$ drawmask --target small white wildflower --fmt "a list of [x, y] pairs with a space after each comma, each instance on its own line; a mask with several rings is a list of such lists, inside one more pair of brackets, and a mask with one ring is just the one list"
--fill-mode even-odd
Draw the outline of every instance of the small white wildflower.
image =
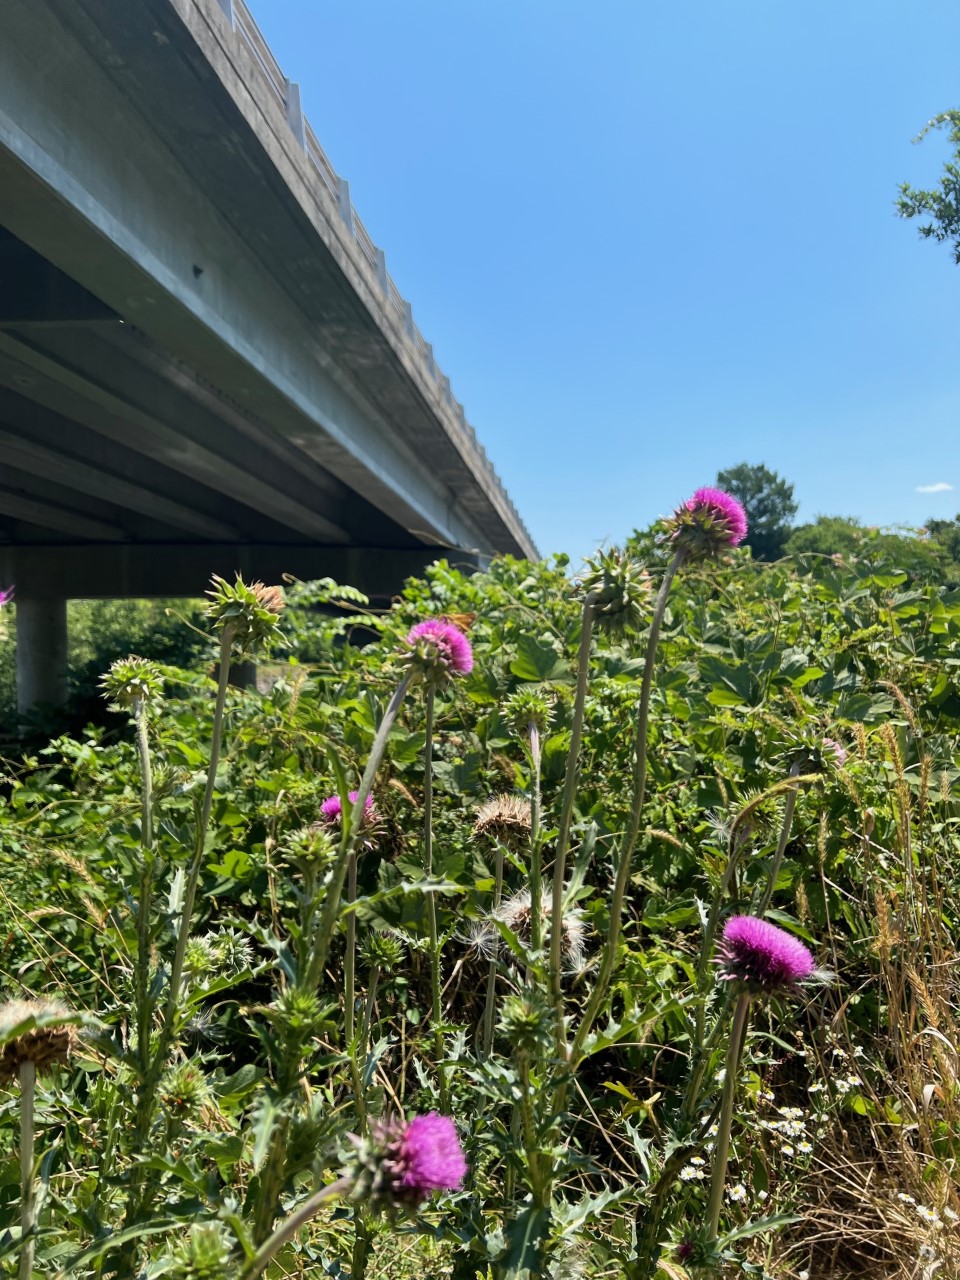
[[797, 1150], [804, 1154], [810, 1154], [813, 1150], [813, 1146], [809, 1141], [803, 1140], [797, 1144]]
[[763, 1090], [758, 1094], [759, 1100], [770, 1103], [774, 1102], [775, 1096], [770, 1090]]
[[785, 1143], [781, 1146], [781, 1150], [784, 1155], [791, 1157], [795, 1154], [795, 1148], [790, 1143]]
[[680, 1179], [685, 1182], [696, 1180], [702, 1180], [706, 1177], [703, 1169], [689, 1164], [680, 1171]]
[[897, 1198], [902, 1202], [906, 1204], [917, 1204], [915, 1199], [911, 1194], [901, 1192], [897, 1194]]
[[724, 1067], [719, 1069], [716, 1073], [714, 1078], [717, 1083], [721, 1083], [725, 1080], [726, 1074], [726, 1068]]
[[938, 1230], [943, 1225], [942, 1221], [936, 1213], [927, 1206], [923, 1205], [916, 1205], [916, 1213], [925, 1221]]
[[694, 1156], [690, 1158], [689, 1164], [695, 1167], [702, 1167], [705, 1163], [704, 1158], [698, 1156]]
[[855, 1058], [861, 1059], [866, 1056], [865, 1051], [860, 1045], [855, 1046], [853, 1053]]
[[807, 1091], [808, 1093], [813, 1094], [821, 1092], [825, 1087], [822, 1082], [816, 1082], [808, 1086]]
[[948, 1206], [945, 1206], [942, 1211], [943, 1216], [950, 1222], [953, 1223], [960, 1221], [960, 1216], [953, 1209]]
[[728, 1190], [728, 1198], [733, 1202], [737, 1203], [745, 1201], [747, 1197], [747, 1192], [743, 1184], [736, 1184]]
[[717, 1123], [713, 1123], [709, 1128], [707, 1132], [711, 1136], [716, 1136], [719, 1131], [719, 1127]]
[[798, 1273], [798, 1280], [809, 1280], [809, 1270], [805, 1269]]

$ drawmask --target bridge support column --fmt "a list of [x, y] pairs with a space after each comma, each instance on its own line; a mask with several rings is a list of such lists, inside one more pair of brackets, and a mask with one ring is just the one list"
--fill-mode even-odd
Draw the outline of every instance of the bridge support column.
[[21, 597], [16, 597], [16, 669], [18, 709], [22, 716], [41, 703], [61, 707], [67, 699], [67, 618], [66, 601], [63, 597], [45, 598]]

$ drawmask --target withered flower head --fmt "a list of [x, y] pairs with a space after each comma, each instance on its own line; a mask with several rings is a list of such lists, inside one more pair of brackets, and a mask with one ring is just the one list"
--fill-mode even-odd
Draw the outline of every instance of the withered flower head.
[[218, 575], [213, 575], [211, 588], [207, 592], [211, 599], [207, 607], [207, 614], [216, 629], [223, 632], [228, 630], [239, 652], [253, 652], [278, 635], [278, 617], [284, 606], [283, 589], [278, 586], [268, 586], [258, 581], [248, 586], [238, 573], [232, 585]]
[[38, 1073], [68, 1061], [77, 1046], [76, 1016], [58, 1002], [32, 999], [10, 1001], [0, 1007], [0, 1081], [16, 1078], [23, 1062], [32, 1061]]
[[526, 798], [502, 793], [489, 799], [478, 808], [474, 829], [476, 834], [490, 837], [506, 843], [522, 840], [531, 830], [531, 803]]

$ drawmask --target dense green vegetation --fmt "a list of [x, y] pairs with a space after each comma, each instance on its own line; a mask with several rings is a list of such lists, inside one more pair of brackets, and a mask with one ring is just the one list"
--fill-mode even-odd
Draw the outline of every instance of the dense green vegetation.
[[[64, 737], [7, 770], [0, 810], [0, 959], [8, 998], [40, 993], [88, 1016], [88, 1030], [69, 1064], [38, 1083], [37, 1157], [42, 1189], [35, 1274], [232, 1277], [282, 1216], [350, 1161], [349, 1139], [382, 1114], [451, 1109], [471, 1168], [463, 1187], [396, 1224], [353, 1201], [325, 1208], [271, 1265], [270, 1276], [632, 1277], [694, 1274], [705, 1216], [730, 1010], [708, 935], [722, 917], [761, 906], [772, 874], [770, 919], [807, 942], [832, 981], [756, 1004], [743, 1056], [721, 1226], [725, 1267], [776, 1276], [915, 1276], [934, 1259], [942, 1276], [957, 1274], [957, 865], [960, 782], [960, 596], [903, 549], [919, 540], [863, 537], [847, 550], [758, 565], [746, 554], [682, 567], [667, 603], [652, 689], [645, 803], [636, 809], [636, 727], [652, 604], [635, 569], [609, 556], [589, 580], [621, 588], [628, 568], [631, 608], [597, 616], [591, 644], [581, 647], [585, 594], [563, 561], [534, 565], [504, 559], [470, 579], [439, 563], [382, 617], [328, 584], [292, 589], [280, 624], [290, 648], [273, 652], [277, 681], [268, 695], [226, 690], [222, 759], [209, 770], [216, 678], [207, 662], [162, 669], [163, 689], [111, 725]], [[343, 864], [318, 819], [324, 798], [356, 788], [405, 666], [403, 637], [417, 620], [444, 615], [471, 621], [475, 668], [430, 695], [425, 684], [408, 691], [373, 786], [377, 821], [357, 834], [355, 906], [339, 913], [328, 946], [319, 922]], [[589, 671], [564, 894], [560, 992], [530, 930], [529, 895], [538, 858], [549, 899], [577, 705], [578, 645]], [[0, 1258], [16, 1273], [21, 1215], [16, 1080], [1, 1103]], [[499, 794], [542, 801], [539, 836], [531, 837], [529, 809], [516, 827], [476, 811]], [[567, 1078], [555, 1047], [557, 1001], [573, 1044], [596, 991], [603, 995]], [[191, 918], [168, 1045], [164, 1005], [182, 912]], [[614, 935], [611, 891], [633, 814], [641, 816]], [[665, 545], [648, 533], [633, 540], [657, 586], [665, 570]], [[152, 879], [148, 964], [141, 966], [145, 866]], [[146, 739], [153, 782], [148, 818], [140, 790]], [[149, 1053], [160, 1044], [163, 1074], [151, 1083]], [[183, 912], [196, 863], [196, 907]], [[357, 627], [374, 643], [343, 644]], [[210, 827], [201, 826], [209, 776]]]

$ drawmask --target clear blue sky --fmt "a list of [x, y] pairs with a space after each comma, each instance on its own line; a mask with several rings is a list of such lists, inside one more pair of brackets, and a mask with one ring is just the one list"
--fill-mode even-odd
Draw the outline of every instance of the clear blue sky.
[[[929, 116], [960, 104], [960, 8], [951, 0], [734, 0], [680, 4], [626, 0], [248, 0], [286, 75], [301, 82], [305, 109], [404, 295], [541, 549], [580, 556], [665, 512], [728, 464], [763, 461], [795, 483], [801, 521], [822, 513], [855, 515], [872, 524], [915, 523], [960, 511], [960, 272], [947, 247], [927, 243], [893, 214], [897, 183], [934, 181], [948, 150], [940, 134], [915, 147], [910, 142]], [[956, 488], [924, 496], [916, 487], [939, 483]]]

